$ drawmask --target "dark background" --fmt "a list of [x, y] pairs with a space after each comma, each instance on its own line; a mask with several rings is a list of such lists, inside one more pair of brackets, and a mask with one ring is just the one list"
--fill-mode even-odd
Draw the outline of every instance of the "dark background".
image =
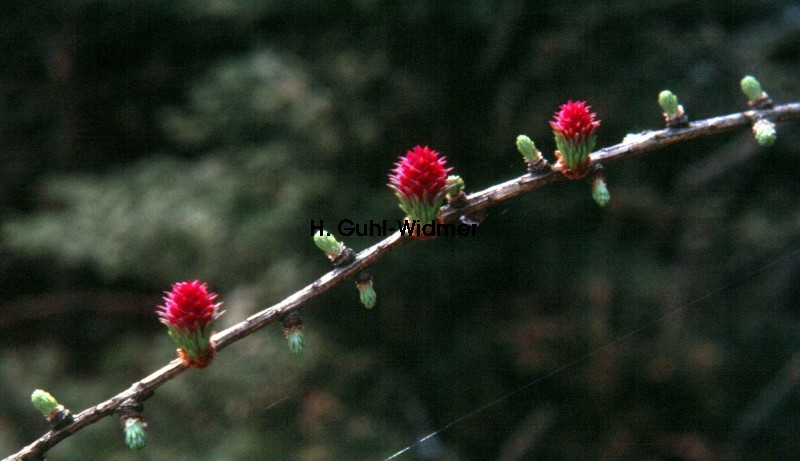
[[[415, 144], [429, 145], [446, 155], [472, 192], [525, 173], [513, 140], [527, 133], [549, 157], [555, 145], [547, 121], [566, 99], [588, 100], [602, 121], [597, 147], [619, 143], [626, 134], [662, 126], [656, 95], [671, 88], [694, 120], [746, 109], [738, 81], [753, 73], [778, 103], [800, 99], [800, 4], [792, 1], [530, 1], [228, 0], [31, 0], [4, 2], [0, 22], [0, 454], [9, 455], [46, 431], [46, 423], [30, 404], [30, 392], [43, 387], [76, 412], [115, 394], [174, 358], [174, 347], [153, 313], [163, 291], [176, 281], [201, 278], [226, 302], [220, 329], [286, 297], [330, 268], [309, 237], [311, 220], [393, 220], [402, 217], [385, 177], [396, 157]], [[271, 326], [223, 351], [210, 369], [188, 372], [162, 387], [144, 406], [150, 424], [148, 446], [139, 453], [126, 449], [119, 424], [109, 417], [56, 446], [47, 459], [382, 460], [424, 435], [470, 415], [397, 459], [444, 460], [635, 460], [796, 459], [800, 456], [799, 331], [800, 136], [797, 123], [779, 125], [777, 144], [765, 150], [745, 131], [688, 142], [607, 167], [612, 202], [598, 209], [583, 182], [556, 184], [494, 207], [474, 237], [408, 244], [372, 267], [379, 304], [367, 312], [350, 281], [304, 307], [306, 355], [291, 356], [279, 326]], [[350, 237], [345, 243], [359, 251], [381, 238]]]

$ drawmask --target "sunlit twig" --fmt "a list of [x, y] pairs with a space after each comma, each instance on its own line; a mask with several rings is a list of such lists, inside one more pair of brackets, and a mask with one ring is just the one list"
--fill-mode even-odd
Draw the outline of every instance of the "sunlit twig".
[[[591, 155], [592, 160], [606, 164], [644, 153], [651, 152], [672, 144], [700, 137], [710, 136], [750, 126], [755, 119], [766, 118], [774, 122], [800, 120], [800, 103], [789, 103], [770, 110], [741, 112], [694, 122], [685, 128], [660, 130], [641, 133], [627, 137], [624, 142], [599, 150]], [[335, 269], [283, 300], [212, 336], [218, 351], [262, 328], [281, 319], [286, 315], [370, 266], [408, 240], [397, 232], [378, 243], [360, 252], [351, 264]], [[182, 373], [186, 369], [179, 359], [175, 359], [165, 366], [133, 384], [126, 390], [75, 415], [74, 422], [61, 429], [50, 431], [16, 453], [9, 456], [4, 460], [30, 460], [41, 459], [45, 452], [67, 437], [113, 413], [121, 403], [129, 399], [143, 401], [150, 397], [160, 386]], [[540, 172], [526, 174], [468, 196], [462, 207], [455, 209], [449, 206], [443, 207], [442, 216], [444, 222], [450, 222], [463, 215], [473, 214], [542, 186], [566, 179], [560, 173], [545, 170]]]

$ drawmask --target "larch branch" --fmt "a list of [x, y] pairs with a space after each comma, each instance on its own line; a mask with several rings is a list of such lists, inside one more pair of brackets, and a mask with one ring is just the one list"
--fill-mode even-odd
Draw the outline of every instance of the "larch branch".
[[[684, 128], [649, 131], [630, 136], [623, 142], [594, 152], [591, 156], [593, 162], [609, 163], [656, 150], [672, 144], [700, 137], [709, 136], [748, 127], [755, 121], [762, 118], [777, 122], [800, 120], [800, 102], [777, 106], [771, 110], [748, 111], [697, 121]], [[309, 285], [276, 304], [214, 335], [212, 339], [219, 350], [282, 318], [311, 300], [319, 296], [373, 264], [408, 240], [397, 232], [378, 243], [360, 252], [351, 264], [332, 270]], [[176, 358], [160, 369], [132, 385], [126, 390], [107, 400], [76, 414], [73, 422], [62, 429], [49, 431], [18, 452], [7, 457], [4, 461], [41, 459], [45, 452], [67, 437], [111, 414], [127, 399], [143, 401], [150, 397], [160, 386], [182, 373], [187, 368]], [[548, 170], [526, 174], [468, 196], [464, 205], [457, 209], [450, 206], [442, 207], [443, 222], [450, 222], [463, 215], [477, 212], [545, 185], [566, 179], [562, 174]]]

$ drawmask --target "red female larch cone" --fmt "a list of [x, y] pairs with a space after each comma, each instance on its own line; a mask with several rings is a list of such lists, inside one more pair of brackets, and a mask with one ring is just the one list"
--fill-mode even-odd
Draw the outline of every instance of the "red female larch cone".
[[224, 312], [218, 310], [223, 303], [214, 303], [218, 295], [208, 291], [207, 285], [198, 280], [188, 282], [178, 282], [173, 285], [171, 291], [165, 293], [164, 306], [157, 306], [157, 313], [162, 323], [167, 326], [169, 335], [175, 342], [178, 347], [178, 356], [187, 367], [196, 368], [204, 368], [212, 362], [216, 351], [214, 344], [210, 340], [213, 324]]
[[585, 101], [569, 101], [561, 106], [559, 111], [553, 116], [554, 120], [549, 122], [553, 130], [557, 147], [555, 154], [557, 158], [557, 163], [553, 168], [571, 179], [580, 179], [586, 176], [589, 172], [590, 161], [589, 156], [593, 149], [596, 141], [595, 131], [600, 124], [600, 120], [595, 120], [596, 114], [590, 112], [591, 107]]
[[[417, 220], [419, 226], [433, 224], [434, 230], [441, 223], [440, 210], [445, 200], [447, 191], [447, 175], [453, 169], [446, 166], [446, 158], [427, 146], [423, 147], [417, 145], [400, 158], [395, 164], [389, 175], [389, 187], [394, 190], [399, 202], [399, 206], [406, 214], [406, 218], [410, 224]], [[418, 236], [415, 228], [414, 232], [408, 233], [409, 237], [422, 240], [435, 238], [435, 233], [431, 236], [426, 236], [420, 231]]]

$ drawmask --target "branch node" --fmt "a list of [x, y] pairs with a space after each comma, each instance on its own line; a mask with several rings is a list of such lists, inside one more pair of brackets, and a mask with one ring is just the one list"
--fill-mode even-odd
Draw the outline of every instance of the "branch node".
[[339, 254], [331, 262], [333, 266], [337, 268], [345, 266], [351, 264], [355, 259], [355, 254], [353, 250], [348, 247], [344, 247]]
[[526, 160], [527, 170], [529, 174], [545, 173], [551, 170], [550, 166], [547, 160], [543, 157], [539, 157], [539, 158], [532, 162]]

